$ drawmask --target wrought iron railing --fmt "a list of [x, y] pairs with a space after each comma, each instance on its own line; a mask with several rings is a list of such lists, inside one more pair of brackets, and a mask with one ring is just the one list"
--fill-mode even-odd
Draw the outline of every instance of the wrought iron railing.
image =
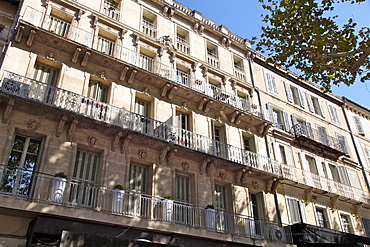
[[288, 165], [283, 164], [281, 165], [282, 177], [286, 179], [310, 186], [314, 188], [322, 190], [348, 198], [361, 202], [366, 203], [370, 203], [370, 194], [367, 192], [361, 189], [332, 180], [314, 173], [296, 168]]
[[[182, 80], [178, 80], [177, 74], [177, 70], [173, 68], [148, 57], [144, 57], [143, 55], [115, 43], [103, 42], [102, 38], [98, 36], [95, 36], [90, 32], [67, 23], [69, 26], [68, 34], [62, 36], [66, 38], [70, 39], [87, 46], [95, 49], [106, 54], [111, 55], [118, 59], [160, 76], [193, 90], [203, 94], [206, 94], [216, 100], [260, 118], [266, 119], [259, 106], [251, 103], [245, 99], [227, 92], [221, 89], [218, 89], [216, 94], [207, 94], [211, 85], [201, 79], [191, 78], [188, 84], [184, 84]], [[44, 17], [50, 18], [51, 17], [29, 6], [27, 6], [22, 18], [22, 20], [47, 30], [49, 26], [45, 26], [48, 22], [43, 23]], [[212, 61], [208, 61], [215, 66], [218, 66], [218, 59], [212, 60], [216, 57], [209, 56]], [[93, 40], [97, 40], [94, 45]]]
[[344, 145], [340, 143], [339, 139], [333, 137], [327, 134], [326, 131], [321, 132], [315, 129], [306, 126], [301, 124], [297, 124], [293, 126], [293, 130], [296, 138], [300, 137], [304, 137], [314, 141], [322, 144], [333, 149], [340, 151], [345, 154], [347, 152]]
[[[54, 178], [46, 174], [41, 174], [21, 169], [0, 166], [0, 195], [3, 195], [43, 202], [55, 205], [72, 207], [98, 211], [109, 214], [142, 218], [149, 220], [155, 220], [198, 228], [202, 228], [221, 233], [228, 233], [251, 238], [263, 239], [280, 242], [292, 243], [292, 236], [289, 227], [284, 227], [280, 226], [276, 223], [257, 220], [249, 216], [229, 213], [224, 210], [216, 209], [206, 209], [203, 207], [139, 193], [127, 190], [113, 190], [105, 187], [87, 183], [73, 179], [69, 180], [62, 178]], [[20, 181], [18, 177], [24, 178]]]
[[111, 105], [59, 88], [10, 72], [5, 71], [2, 79], [0, 83], [0, 92], [16, 96], [77, 114], [122, 128], [153, 137], [171, 143], [221, 158], [278, 176], [280, 175], [280, 164], [276, 161], [267, 157], [241, 149], [237, 147], [185, 130], [176, 127], [123, 109], [115, 106]]

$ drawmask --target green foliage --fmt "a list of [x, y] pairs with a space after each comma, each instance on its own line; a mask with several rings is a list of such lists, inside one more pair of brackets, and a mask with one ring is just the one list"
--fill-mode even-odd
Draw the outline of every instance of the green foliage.
[[173, 197], [170, 195], [166, 195], [162, 197], [165, 199], [173, 200]]
[[302, 79], [309, 80], [320, 85], [326, 91], [330, 91], [332, 85], [337, 85], [343, 83], [348, 86], [353, 84], [358, 76], [362, 82], [363, 81], [370, 79], [370, 29], [365, 27], [355, 30], [357, 24], [351, 19], [341, 27], [337, 25], [336, 20], [337, 16], [328, 16], [334, 9], [335, 4], [342, 2], [349, 2], [352, 4], [364, 2], [364, 0], [259, 0], [262, 4], [263, 8], [269, 11], [269, 14], [265, 15], [263, 20], [266, 24], [262, 29], [262, 33], [260, 39], [253, 38], [252, 41], [256, 42], [256, 50], [263, 53], [266, 52], [273, 62], [280, 66], [289, 68], [293, 67], [303, 72]]
[[124, 187], [122, 185], [118, 184], [114, 186], [114, 189], [120, 190], [124, 190]]
[[64, 174], [64, 172], [58, 172], [60, 173], [56, 173], [54, 176], [54, 177], [67, 178], [67, 175]]

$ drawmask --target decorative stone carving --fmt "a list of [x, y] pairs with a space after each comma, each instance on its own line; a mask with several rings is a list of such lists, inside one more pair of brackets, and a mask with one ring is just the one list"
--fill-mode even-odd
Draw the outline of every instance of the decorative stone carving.
[[241, 178], [241, 185], [243, 186], [247, 186], [247, 182], [248, 178], [251, 173], [252, 172], [248, 169], [245, 169], [245, 170], [242, 175]]
[[106, 80], [106, 74], [104, 70], [100, 71], [97, 72], [98, 77], [102, 78], [102, 79]]
[[354, 204], [351, 208], [351, 213], [357, 217], [361, 216], [360, 215], [361, 210], [362, 212], [363, 207], [363, 203], [356, 203], [358, 204]]
[[163, 164], [167, 155], [167, 153], [170, 149], [170, 148], [169, 146], [165, 146], [162, 150], [159, 156], [159, 164]]
[[253, 181], [252, 183], [252, 187], [255, 189], [258, 189], [259, 187], [259, 183], [257, 181]]
[[79, 55], [81, 51], [81, 48], [77, 47], [72, 57], [71, 63], [72, 62], [73, 63], [77, 63]]
[[196, 108], [200, 111], [203, 109], [205, 101], [206, 102], [207, 102], [207, 98], [205, 98], [201, 99], [198, 103], [198, 107]]
[[138, 156], [140, 159], [144, 159], [145, 160], [147, 156], [147, 152], [144, 150], [139, 150], [138, 152]]
[[63, 116], [59, 122], [58, 126], [57, 127], [56, 133], [56, 137], [60, 137], [64, 127], [66, 120], [67, 122], [67, 117], [68, 116], [64, 115]]
[[237, 111], [235, 111], [230, 114], [229, 115], [229, 120], [232, 124], [234, 122], [236, 117], [239, 113], [239, 111], [235, 110]]
[[29, 120], [27, 123], [27, 128], [29, 131], [33, 131], [34, 132], [38, 130], [40, 126], [40, 122], [35, 120]]
[[14, 41], [15, 39], [15, 43], [16, 41], [17, 43], [21, 42], [22, 37], [25, 27], [21, 25], [21, 26], [18, 27], [15, 37]]
[[223, 37], [221, 41], [222, 45], [227, 48], [230, 48], [231, 42], [231, 40], [225, 37]]
[[220, 172], [218, 178], [219, 176], [219, 179], [223, 181], [226, 180], [227, 176], [227, 174], [223, 172]]
[[2, 122], [5, 124], [7, 124], [10, 118], [13, 107], [15, 103], [15, 101], [13, 100], [9, 100], [5, 111], [4, 110], [3, 118]]
[[211, 177], [212, 176], [212, 172], [214, 168], [215, 164], [213, 160], [212, 160], [207, 164], [206, 169], [206, 173], [208, 177]]
[[174, 13], [175, 10], [172, 8], [168, 6], [165, 6], [163, 10], [163, 15], [166, 17], [171, 19], [173, 17]]
[[181, 102], [181, 108], [186, 109], [187, 109], [188, 103], [186, 102]]
[[79, 9], [77, 13], [76, 14], [76, 19], [78, 22], [81, 18], [84, 13], [85, 15], [85, 11], [84, 11], [80, 9], [80, 11]]
[[93, 27], [94, 29], [97, 25], [98, 21], [98, 17], [97, 16], [93, 16], [92, 28]]
[[89, 135], [87, 138], [87, 141], [88, 145], [93, 146], [95, 146], [97, 142], [97, 138], [93, 136]]
[[199, 34], [202, 34], [204, 30], [204, 26], [198, 22], [196, 22], [193, 27], [194, 31]]
[[208, 67], [202, 64], [200, 68], [202, 69], [202, 73], [203, 77], [206, 77], [208, 72]]
[[132, 38], [134, 48], [135, 47], [137, 46], [140, 39], [139, 35], [133, 33], [131, 36]]
[[169, 83], [167, 83], [162, 87], [161, 92], [161, 96], [164, 97], [166, 96], [168, 91], [171, 86], [171, 84]]
[[271, 126], [271, 124], [266, 123], [262, 123], [264, 124], [260, 124], [257, 128], [257, 131], [260, 136], [265, 136], [268, 132], [268, 131]]
[[36, 34], [36, 30], [31, 30], [28, 38], [26, 42], [26, 45], [30, 47], [32, 46], [34, 38]]
[[201, 165], [200, 166], [199, 172], [201, 176], [202, 175], [206, 172], [206, 167], [209, 162], [211, 162], [211, 160], [212, 159], [209, 158], [205, 159]]
[[137, 74], [137, 70], [133, 70], [130, 75], [130, 76], [128, 80], [128, 84], [132, 84], [135, 76]]
[[193, 72], [195, 72], [197, 68], [199, 63], [197, 62], [192, 62], [191, 67]]
[[177, 91], [177, 86], [173, 86], [169, 91], [168, 96], [167, 95], [168, 99], [173, 99], [174, 93], [176, 89]]
[[272, 178], [266, 181], [266, 189], [267, 193], [274, 193], [279, 183], [279, 179], [277, 178]]
[[147, 95], [149, 95], [149, 93], [150, 89], [147, 87], [143, 87], [142, 92], [143, 93]]
[[173, 159], [175, 155], [178, 151], [175, 147], [174, 149], [169, 151], [167, 155], [167, 166], [172, 167], [173, 163]]
[[241, 113], [237, 115], [235, 119], [235, 124], [239, 125], [241, 122], [242, 117], [246, 116], [245, 115], [244, 113]]
[[87, 51], [86, 51], [83, 58], [81, 62], [81, 66], [85, 67], [87, 63], [89, 57], [91, 53]]
[[329, 199], [328, 204], [332, 211], [335, 211], [337, 209], [337, 205], [339, 201], [339, 195], [331, 197], [330, 196], [330, 201]]
[[247, 170], [245, 169], [241, 169], [237, 171], [236, 171], [234, 175], [235, 180], [235, 184], [241, 186], [242, 182], [241, 184], [241, 180], [242, 174]]
[[127, 31], [126, 29], [121, 29], [119, 33], [119, 37], [122, 41], [124, 39], [124, 35], [128, 32]]
[[127, 148], [130, 140], [132, 139], [132, 135], [128, 134], [123, 140], [121, 146], [121, 154], [126, 155]]
[[207, 102], [206, 103], [204, 107], [204, 110], [202, 110], [206, 113], [209, 112], [210, 106], [210, 105], [214, 103], [212, 102], [214, 101], [210, 100]]
[[55, 53], [52, 51], [48, 50], [46, 53], [46, 58], [52, 61], [56, 60], [55, 59]]
[[189, 163], [187, 162], [182, 162], [181, 166], [183, 171], [188, 171], [189, 169]]
[[118, 145], [120, 137], [121, 138], [123, 134], [123, 132], [122, 131], [118, 131], [120, 132], [116, 132], [118, 133], [116, 134], [111, 146], [111, 151], [114, 152], [115, 152], [116, 149]]
[[76, 125], [78, 124], [78, 120], [73, 120], [68, 132], [67, 139], [68, 141], [72, 141]]
[[306, 207], [311, 201], [312, 203], [313, 192], [313, 188], [307, 188], [309, 189], [305, 189], [303, 194], [302, 196], [303, 202], [304, 200]]
[[121, 71], [119, 76], [119, 80], [122, 81], [124, 81], [126, 77], [126, 75], [130, 68], [127, 66], [125, 66]]

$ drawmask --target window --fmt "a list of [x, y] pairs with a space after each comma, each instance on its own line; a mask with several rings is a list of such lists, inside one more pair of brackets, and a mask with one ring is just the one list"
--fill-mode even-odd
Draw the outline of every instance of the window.
[[290, 128], [289, 116], [286, 112], [276, 108], [269, 104], [265, 105], [267, 106], [268, 115], [270, 116], [270, 121], [273, 122], [274, 127], [289, 132], [291, 131]]
[[303, 221], [303, 214], [301, 204], [299, 200], [294, 198], [287, 198], [287, 201], [289, 209], [290, 218], [291, 224], [300, 223], [304, 222]]
[[316, 163], [314, 158], [306, 155], [306, 159], [308, 166], [310, 172], [316, 174], [318, 174], [318, 171]]
[[139, 58], [139, 67], [141, 67], [143, 69], [147, 70], [151, 72], [154, 72], [154, 68], [155, 68], [154, 64], [155, 62], [154, 57], [151, 57], [147, 55], [146, 54], [140, 53]]
[[92, 208], [96, 206], [97, 194], [97, 189], [94, 187], [97, 183], [97, 177], [100, 159], [100, 155], [89, 151], [78, 149], [77, 152], [75, 164], [72, 177], [72, 181], [74, 182], [71, 186], [70, 202], [79, 206], [84, 207]]
[[175, 196], [176, 194], [176, 200], [184, 202], [190, 202], [190, 180], [188, 176], [181, 175], [177, 174], [176, 177], [176, 191]]
[[49, 30], [53, 33], [55, 33], [61, 36], [68, 37], [70, 26], [71, 21], [69, 20], [63, 19], [51, 14], [50, 17], [49, 24], [50, 22], [49, 26], [48, 30]]
[[114, 56], [115, 46], [115, 40], [109, 38], [101, 35], [100, 33], [97, 37], [97, 40], [95, 49], [101, 52], [109, 55]]
[[206, 60], [207, 58], [207, 63], [215, 67], [219, 67], [218, 55], [217, 46], [213, 44], [209, 43], [207, 43], [207, 53]]
[[316, 216], [317, 224], [319, 227], [323, 227], [328, 228], [327, 217], [325, 209], [316, 207]]
[[347, 171], [351, 186], [359, 189], [363, 189], [361, 187], [361, 184], [359, 180], [358, 173], [356, 171], [348, 169]]
[[354, 121], [356, 126], [357, 132], [360, 136], [361, 135], [365, 136], [365, 133], [363, 127], [361, 123], [360, 118], [359, 116], [353, 116]]
[[135, 103], [135, 109], [134, 111], [139, 115], [135, 115], [136, 120], [134, 121], [136, 130], [140, 132], [147, 133], [150, 131], [151, 127], [151, 122], [150, 118], [151, 110], [151, 104], [150, 102], [137, 97], [136, 96]]
[[340, 216], [342, 227], [343, 232], [350, 233], [352, 233], [350, 222], [350, 218], [349, 215], [344, 214], [340, 214]]
[[370, 238], [370, 219], [366, 218], [362, 218], [363, 226], [365, 230], [366, 234], [367, 237]]
[[185, 130], [190, 130], [190, 124], [189, 120], [190, 118], [189, 114], [182, 112], [176, 112], [176, 123], [178, 128]]
[[216, 215], [216, 221], [217, 229], [221, 231], [225, 231], [227, 228], [227, 217], [226, 213], [227, 207], [227, 202], [226, 187], [222, 185], [216, 184], [215, 185], [215, 206], [217, 210], [218, 208], [218, 212]]
[[188, 54], [190, 54], [190, 49], [188, 37], [189, 37], [188, 32], [178, 27], [176, 35], [176, 39], [177, 49], [181, 52]]
[[251, 199], [252, 212], [254, 221], [252, 225], [251, 223], [251, 231], [253, 234], [260, 235], [262, 234], [262, 228], [261, 223], [264, 219], [264, 211], [263, 194], [261, 193], [257, 193], [259, 194], [252, 194], [250, 195]]
[[252, 152], [256, 152], [255, 142], [254, 137], [243, 137], [243, 144], [244, 150], [250, 151]]
[[340, 178], [338, 170], [336, 166], [334, 165], [329, 164], [329, 168], [332, 176], [332, 179], [337, 182], [340, 182]]
[[156, 16], [153, 14], [149, 12], [144, 10], [143, 16], [142, 19], [142, 32], [147, 35], [151, 37], [156, 38], [157, 34], [156, 25]]
[[14, 138], [5, 168], [1, 180], [1, 185], [0, 189], [2, 192], [26, 196], [30, 196], [32, 192], [33, 173], [38, 167], [41, 151], [42, 143], [40, 139], [21, 135], [17, 133]]
[[107, 103], [108, 97], [108, 93], [109, 87], [102, 84], [101, 82], [92, 80], [89, 83], [88, 93], [88, 97], [93, 99], [97, 101]]
[[268, 91], [272, 92], [276, 94], [278, 94], [277, 87], [276, 83], [275, 78], [274, 76], [268, 73], [265, 73], [267, 84]]
[[213, 46], [214, 45], [211, 45], [207, 46], [207, 54], [216, 58], [217, 58], [217, 47]]
[[120, 1], [103, 0], [102, 13], [116, 20], [119, 20], [120, 18]]
[[190, 70], [182, 69], [177, 68], [176, 72], [176, 76], [177, 82], [178, 82], [185, 85], [189, 86], [190, 84]]
[[340, 147], [339, 147], [342, 152], [348, 155], [349, 155], [349, 150], [347, 145], [346, 138], [344, 136], [340, 135], [336, 136], [338, 137], [338, 140]]
[[55, 68], [45, 64], [38, 62], [36, 62], [34, 67], [35, 69], [35, 71], [33, 79], [44, 83], [49, 85], [56, 86], [58, 78], [59, 70], [60, 69]]
[[295, 134], [298, 136], [305, 136], [311, 139], [314, 139], [313, 131], [312, 128], [311, 123], [304, 120], [298, 118], [294, 115], [291, 115], [292, 120], [294, 128]]
[[366, 159], [367, 159], [368, 167], [370, 167], [370, 147], [366, 146], [363, 145], [364, 154]]
[[226, 136], [225, 126], [217, 126], [213, 123], [212, 135], [212, 139], [214, 140], [212, 147], [214, 150], [214, 154], [221, 157], [227, 157], [227, 153]]
[[307, 93], [306, 92], [306, 97], [309, 108], [310, 111], [314, 113], [323, 117], [325, 117], [325, 113], [321, 102], [315, 97]]
[[101, 104], [103, 103], [107, 103], [108, 95], [108, 90], [109, 90], [108, 86], [103, 85], [101, 82], [93, 80], [89, 82], [88, 95], [88, 99], [86, 98], [82, 99], [82, 106], [85, 107], [84, 114], [85, 114], [92, 117], [97, 120], [103, 120], [107, 118], [108, 116], [108, 106], [105, 104]]
[[243, 80], [245, 80], [244, 68], [243, 64], [243, 60], [240, 58], [234, 56], [234, 73], [237, 78]]
[[286, 90], [287, 98], [289, 102], [293, 102], [293, 103], [302, 107], [304, 107], [304, 104], [303, 97], [302, 93], [300, 89], [291, 85], [291, 84], [286, 81], [284, 81], [285, 88]]
[[131, 162], [130, 166], [129, 185], [129, 189], [132, 191], [139, 193], [148, 193], [148, 168], [147, 166]]
[[340, 124], [340, 121], [338, 116], [336, 107], [332, 105], [329, 104], [329, 107], [332, 119], [335, 122], [333, 123]]

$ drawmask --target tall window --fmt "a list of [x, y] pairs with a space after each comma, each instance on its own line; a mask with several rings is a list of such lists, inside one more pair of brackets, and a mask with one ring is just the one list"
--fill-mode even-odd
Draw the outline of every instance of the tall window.
[[100, 154], [84, 150], [78, 149], [77, 152], [75, 164], [73, 172], [72, 179], [74, 182], [71, 187], [70, 202], [79, 206], [83, 207], [87, 207], [91, 208], [96, 206], [97, 192], [96, 188], [98, 171], [100, 160]]
[[317, 223], [318, 226], [327, 228], [328, 227], [327, 218], [326, 214], [325, 209], [316, 207], [316, 211]]
[[145, 34], [154, 38], [156, 38], [157, 34], [156, 25], [156, 16], [153, 14], [147, 11], [144, 11], [144, 14], [142, 18], [142, 32]]
[[9, 156], [7, 162], [6, 166], [4, 170], [1, 182], [1, 191], [8, 193], [16, 194], [21, 195], [30, 195], [33, 179], [33, 173], [37, 168], [39, 161], [41, 150], [41, 140], [39, 139], [21, 135], [17, 134], [14, 138]]
[[178, 28], [177, 30], [176, 39], [177, 49], [181, 52], [189, 54], [190, 53], [189, 38], [188, 31], [186, 31], [182, 29]]
[[139, 114], [145, 117], [150, 117], [150, 113], [151, 103], [148, 101], [136, 97], [135, 102], [135, 113]]
[[119, 20], [120, 18], [120, 1], [117, 1], [103, 0], [103, 4], [102, 9], [103, 14], [104, 14], [116, 20]]
[[310, 111], [315, 113], [320, 116], [325, 117], [325, 113], [322, 105], [320, 101], [315, 97], [311, 95], [307, 94], [307, 99]]
[[35, 69], [35, 73], [33, 79], [40, 81], [46, 84], [48, 84], [54, 86], [56, 85], [58, 79], [59, 69], [55, 68], [45, 64], [38, 62], [36, 62], [34, 67]]
[[250, 151], [252, 152], [256, 152], [255, 141], [253, 137], [243, 137], [243, 144], [244, 150]]
[[223, 157], [226, 157], [227, 153], [226, 142], [226, 135], [225, 126], [217, 126], [213, 124], [212, 138], [214, 141], [213, 146], [215, 155]]
[[181, 69], [177, 68], [176, 73], [176, 78], [177, 82], [178, 82], [185, 85], [190, 85], [190, 70]]
[[303, 216], [301, 204], [299, 200], [294, 198], [288, 198], [287, 200], [290, 214], [291, 224], [299, 223], [303, 222]]
[[329, 108], [333, 122], [337, 124], [340, 124], [340, 122], [336, 107], [332, 105], [329, 104]]
[[206, 60], [208, 64], [213, 65], [211, 66], [219, 67], [218, 54], [217, 46], [211, 43], [208, 43], [207, 41], [207, 53]]
[[257, 235], [259, 235], [262, 233], [261, 230], [262, 225], [261, 224], [264, 219], [264, 213], [263, 194], [261, 193], [257, 193], [259, 194], [251, 194], [251, 203], [253, 216], [254, 220], [254, 224], [251, 225], [251, 229], [255, 231], [253, 232]]
[[278, 93], [275, 77], [272, 75], [268, 73], [265, 73], [267, 84], [268, 91], [272, 92], [276, 94], [278, 94]]
[[343, 232], [350, 233], [352, 233], [350, 222], [350, 220], [349, 215], [344, 214], [340, 214], [340, 216], [342, 227]]
[[291, 125], [289, 120], [289, 116], [286, 112], [274, 107], [270, 104], [266, 104], [267, 110], [267, 114], [269, 117], [271, 122], [273, 122], [274, 127], [289, 132], [291, 131]]
[[139, 61], [139, 66], [143, 69], [153, 72], [154, 72], [154, 64], [155, 60], [151, 57], [145, 54], [141, 53], [140, 52]]
[[311, 173], [318, 174], [318, 171], [316, 163], [314, 158], [306, 155], [306, 159], [309, 169]]
[[227, 206], [227, 200], [226, 187], [222, 185], [216, 184], [215, 185], [215, 205], [218, 210], [218, 212], [216, 216], [216, 219], [217, 229], [223, 231], [227, 229], [228, 229], [227, 222], [226, 214]]
[[108, 86], [103, 85], [101, 82], [97, 81], [90, 81], [89, 84], [88, 93], [88, 97], [93, 99], [97, 101], [107, 103], [108, 97], [108, 90], [109, 90]]
[[177, 174], [176, 177], [176, 200], [184, 202], [190, 202], [190, 180], [188, 176], [181, 175]]
[[190, 118], [189, 114], [182, 112], [176, 112], [176, 123], [178, 128], [186, 130], [190, 130], [190, 124], [189, 120]]
[[140, 193], [148, 193], [148, 168], [147, 166], [131, 162], [130, 169], [129, 188], [131, 190]]
[[353, 116], [354, 121], [356, 126], [357, 132], [359, 135], [363, 135], [364, 137], [365, 133], [363, 127], [361, 123], [360, 117], [358, 116]]

